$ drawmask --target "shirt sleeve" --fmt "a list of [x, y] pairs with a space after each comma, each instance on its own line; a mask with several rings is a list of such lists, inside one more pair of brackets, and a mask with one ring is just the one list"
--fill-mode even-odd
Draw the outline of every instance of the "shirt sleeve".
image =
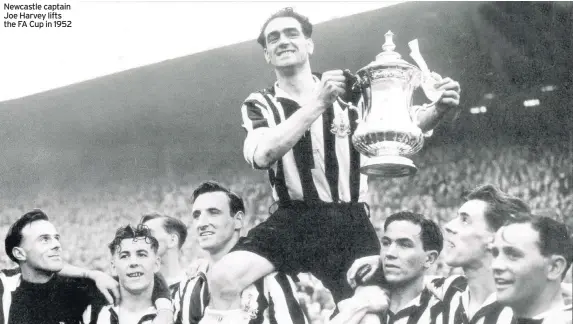
[[272, 323], [283, 324], [308, 324], [309, 322], [304, 313], [296, 295], [296, 288], [293, 280], [286, 274], [279, 272], [268, 275], [265, 279], [265, 291], [267, 295], [267, 299], [273, 301], [273, 312], [269, 312], [274, 318], [270, 319]]
[[450, 290], [455, 289], [459, 290], [461, 289], [465, 289], [467, 282], [466, 278], [464, 276], [456, 275], [446, 277], [426, 277], [424, 281], [425, 282], [425, 286], [434, 296], [440, 300], [444, 300], [446, 296]]
[[168, 284], [167, 283], [165, 279], [160, 273], [156, 273], [155, 275], [154, 273], [154, 284], [152, 294], [152, 300], [154, 304], [158, 299], [163, 298], [167, 299], [171, 302], [171, 295]]
[[175, 324], [198, 324], [202, 318], [209, 299], [209, 293], [207, 285], [207, 278], [203, 273], [199, 273], [197, 276], [193, 277], [180, 286], [179, 296], [177, 300], [178, 305], [176, 305]]
[[260, 93], [253, 93], [246, 99], [241, 108], [242, 122], [242, 127], [246, 130], [247, 134], [244, 144], [243, 150], [244, 158], [251, 167], [255, 169], [261, 169], [254, 161], [254, 155], [259, 143], [273, 123], [269, 123], [269, 116], [267, 108], [263, 103], [265, 100]]
[[105, 297], [99, 290], [95, 284], [91, 279], [79, 279], [82, 281], [81, 285], [87, 289], [85, 294], [87, 302], [83, 307], [85, 307], [83, 315], [84, 321], [86, 323], [94, 324], [98, 322], [98, 317], [102, 310], [108, 303]]

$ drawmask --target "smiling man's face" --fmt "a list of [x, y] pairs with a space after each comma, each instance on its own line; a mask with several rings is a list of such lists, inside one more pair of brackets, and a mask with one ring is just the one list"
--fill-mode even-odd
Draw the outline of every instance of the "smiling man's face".
[[314, 46], [312, 40], [306, 37], [303, 33], [301, 24], [295, 19], [291, 17], [280, 17], [272, 20], [266, 27], [264, 33], [266, 45], [264, 51], [265, 57], [268, 63], [277, 68], [286, 67], [305, 64], [313, 52]]
[[237, 219], [237, 215], [231, 215], [230, 206], [230, 201], [226, 193], [218, 191], [204, 193], [200, 195], [195, 199], [192, 209], [193, 226], [196, 231], [200, 247], [210, 253], [214, 253], [224, 248], [227, 244], [241, 227], [240, 219]]
[[63, 261], [61, 255], [61, 251], [60, 236], [53, 224], [45, 220], [37, 220], [25, 226], [22, 230], [22, 241], [18, 249], [23, 250], [24, 262], [31, 267], [40, 270], [48, 272], [59, 272], [63, 267]]
[[146, 237], [131, 238], [123, 239], [117, 248], [113, 257], [112, 270], [117, 274], [121, 287], [129, 291], [134, 294], [148, 289], [152, 289], [154, 278], [154, 273], [159, 270], [159, 259], [150, 242]]
[[492, 254], [494, 258], [492, 265], [497, 292], [497, 298], [502, 304], [514, 307], [522, 308], [528, 305], [532, 305], [543, 288], [547, 283], [547, 269], [550, 262], [548, 258], [542, 255], [539, 246], [539, 233], [532, 228], [530, 224], [514, 224], [502, 227], [496, 234], [492, 247]]

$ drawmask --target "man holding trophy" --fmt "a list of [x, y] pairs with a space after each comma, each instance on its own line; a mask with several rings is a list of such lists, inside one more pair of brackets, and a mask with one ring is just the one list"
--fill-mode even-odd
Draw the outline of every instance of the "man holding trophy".
[[[242, 121], [247, 133], [244, 145], [244, 157], [254, 169], [267, 169], [277, 208], [268, 219], [251, 230], [232, 251], [212, 266], [209, 281], [211, 300], [201, 323], [247, 323], [250, 315], [240, 308], [240, 292], [263, 276], [275, 271], [290, 273], [311, 272], [330, 290], [336, 303], [353, 295], [353, 290], [346, 280], [346, 272], [357, 258], [380, 255], [380, 245], [376, 232], [369, 219], [368, 206], [365, 202], [367, 193], [367, 175], [394, 177], [412, 174], [416, 168], [406, 156], [420, 149], [425, 135], [436, 125], [444, 114], [458, 106], [460, 87], [456, 81], [430, 73], [424, 63], [420, 69], [400, 59], [400, 55], [395, 52], [389, 32], [383, 52], [368, 66], [360, 70], [355, 77], [341, 70], [326, 71], [320, 75], [312, 74], [309, 59], [313, 52], [312, 26], [308, 19], [288, 7], [270, 16], [262, 27], [258, 40], [262, 47], [266, 62], [274, 68], [277, 80], [272, 87], [251, 94], [242, 105]], [[410, 108], [412, 90], [422, 85], [427, 96], [435, 95], [434, 104]], [[373, 312], [387, 307], [386, 299], [381, 298], [377, 309], [367, 310]], [[343, 101], [350, 93], [359, 94], [349, 104]], [[416, 63], [424, 62], [418, 52]]]

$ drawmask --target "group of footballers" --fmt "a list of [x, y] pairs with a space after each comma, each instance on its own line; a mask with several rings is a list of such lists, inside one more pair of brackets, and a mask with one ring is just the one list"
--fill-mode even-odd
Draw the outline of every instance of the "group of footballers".
[[[367, 177], [358, 172], [363, 159], [352, 145], [351, 136], [359, 122], [355, 111], [339, 104], [341, 98], [354, 104], [362, 103], [360, 95], [352, 91], [351, 76], [339, 69], [318, 74], [311, 71], [309, 58], [313, 55], [312, 25], [307, 18], [287, 7], [266, 20], [258, 38], [266, 61], [274, 70], [277, 80], [271, 87], [250, 94], [241, 107], [242, 124], [247, 133], [243, 149], [245, 159], [253, 168], [267, 170], [275, 201], [270, 216], [243, 236], [245, 209], [242, 199], [227, 188], [215, 182], [204, 182], [190, 196], [192, 224], [185, 224], [173, 217], [157, 214], [143, 215], [140, 223], [119, 228], [109, 246], [112, 275], [64, 264], [59, 234], [44, 212], [36, 209], [24, 215], [10, 227], [5, 240], [6, 254], [19, 265], [17, 269], [0, 271], [0, 323], [68, 323], [199, 323], [204, 324], [309, 323], [308, 315], [296, 298], [297, 273], [309, 272], [319, 279], [332, 294], [336, 307], [329, 321], [333, 324], [371, 323], [422, 324], [468, 324], [519, 323], [552, 324], [571, 323], [571, 287], [561, 284], [573, 260], [571, 236], [565, 225], [550, 218], [533, 216], [527, 203], [490, 185], [480, 186], [470, 193], [454, 218], [442, 228], [426, 216], [407, 211], [390, 215], [385, 222], [382, 237], [378, 236], [369, 218]], [[458, 109], [461, 90], [458, 82], [432, 73], [435, 90], [442, 94], [436, 105], [413, 107], [413, 120], [426, 136], [431, 136], [433, 128], [450, 112]], [[191, 271], [181, 261], [181, 249], [188, 235], [188, 229], [193, 230], [199, 245], [209, 256], [207, 263]], [[430, 276], [443, 248], [447, 266], [463, 270], [463, 274], [443, 278]], [[348, 132], [336, 131], [341, 122], [348, 126]]]
[[[444, 226], [444, 231], [433, 221], [423, 215], [405, 211], [388, 216], [384, 224], [380, 255], [357, 259], [347, 273], [349, 284], [357, 288], [353, 296], [338, 303], [339, 312], [329, 323], [424, 323], [449, 324], [526, 323], [547, 324], [572, 323], [571, 288], [561, 283], [571, 264], [573, 253], [570, 234], [565, 225], [550, 218], [532, 216], [527, 205], [518, 198], [510, 196], [490, 185], [477, 188], [467, 196], [456, 217]], [[190, 266], [181, 264], [181, 250], [188, 234], [188, 226], [176, 218], [158, 214], [144, 215], [139, 225], [120, 227], [109, 245], [114, 280], [105, 274], [64, 265], [61, 255], [62, 251], [57, 230], [42, 211], [35, 210], [24, 215], [12, 225], [6, 237], [6, 252], [20, 268], [0, 271], [0, 290], [2, 297], [0, 316], [4, 323], [200, 323], [210, 298], [207, 278], [211, 265], [217, 262], [240, 241], [245, 213], [243, 199], [216, 182], [204, 182], [193, 192], [190, 230], [194, 232], [201, 248], [207, 252], [208, 262], [190, 272]], [[309, 323], [309, 316], [297, 301], [295, 278], [277, 271], [258, 280], [241, 293], [241, 309], [249, 314], [251, 323]], [[463, 274], [442, 278], [430, 275], [444, 247], [443, 261], [449, 266], [463, 269]], [[115, 286], [103, 284], [99, 292], [95, 285], [96, 281], [116, 282], [119, 288], [113, 304], [108, 303], [102, 293]], [[364, 265], [370, 265], [370, 271], [357, 278], [356, 271]], [[162, 298], [170, 300], [171, 304], [161, 305]]]

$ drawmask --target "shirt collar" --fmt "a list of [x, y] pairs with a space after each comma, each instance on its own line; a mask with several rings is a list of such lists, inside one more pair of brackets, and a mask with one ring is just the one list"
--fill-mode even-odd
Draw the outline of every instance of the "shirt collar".
[[[295, 101], [288, 93], [279, 87], [278, 82], [277, 80], [274, 84], [275, 97], [280, 98], [284, 98], [289, 99]], [[319, 82], [320, 82], [320, 80], [317, 76], [313, 74], [312, 76], [315, 83], [315, 84]]]
[[536, 320], [540, 319], [544, 319], [549, 316], [564, 312], [569, 312], [570, 314], [572, 309], [572, 305], [568, 305], [562, 304], [564, 305], [559, 305], [548, 310], [537, 315], [532, 317], [532, 319], [536, 319]]
[[398, 316], [399, 318], [410, 316], [412, 312], [419, 308], [425, 300], [431, 298], [433, 295], [428, 289], [424, 288], [421, 293], [414, 298], [395, 313], [388, 310], [388, 314], [394, 317]]
[[[145, 321], [143, 320], [151, 320], [157, 313], [157, 309], [153, 306], [151, 306], [143, 312], [141, 317], [138, 321], [138, 323], [141, 323]], [[111, 305], [110, 308], [110, 313], [119, 320], [119, 310], [120, 306], [118, 305]]]
[[[487, 306], [497, 301], [497, 296], [495, 292], [491, 294], [490, 294], [482, 304], [478, 309], [482, 309]], [[461, 298], [464, 309], [468, 310], [469, 306], [469, 289], [467, 289], [461, 293]]]

